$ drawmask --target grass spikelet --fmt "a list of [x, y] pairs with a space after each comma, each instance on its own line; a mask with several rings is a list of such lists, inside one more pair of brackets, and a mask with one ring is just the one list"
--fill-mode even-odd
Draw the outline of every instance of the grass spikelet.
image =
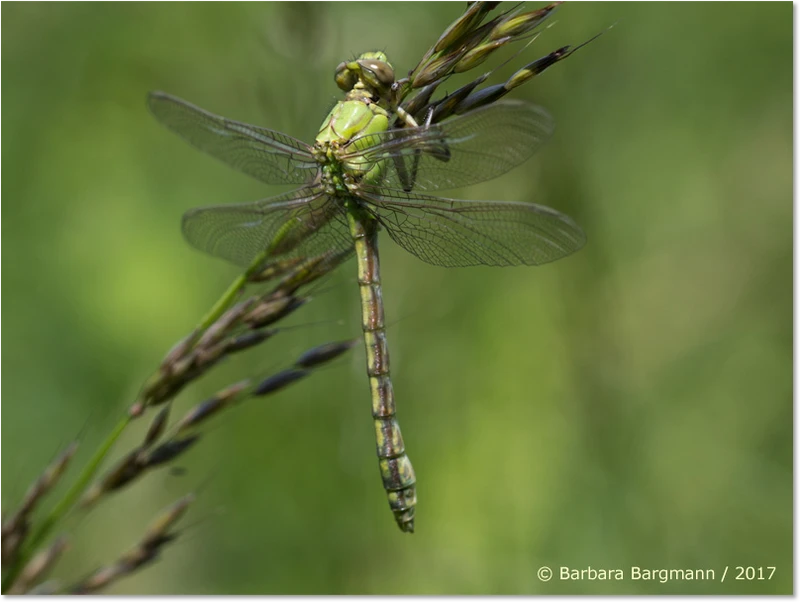
[[[576, 47], [566, 46], [556, 50], [520, 69], [504, 83], [478, 89], [496, 69], [482, 74], [455, 92], [438, 99], [432, 99], [436, 89], [452, 75], [473, 70], [502, 48], [518, 42], [527, 41], [526, 48], [543, 30], [542, 26], [563, 2], [555, 2], [536, 10], [524, 11], [517, 7], [502, 13], [484, 24], [484, 20], [500, 3], [495, 2], [473, 2], [464, 14], [452, 23], [407, 77], [396, 82], [395, 97], [402, 109], [420, 123], [437, 123], [453, 115], [461, 114], [493, 103], [554, 64], [568, 57], [583, 46], [594, 40], [598, 35]], [[394, 122], [394, 127], [406, 127], [404, 121], [398, 118]]]
[[38, 504], [55, 485], [64, 473], [78, 448], [78, 442], [72, 442], [45, 470], [42, 474], [28, 489], [18, 510], [2, 523], [2, 560], [4, 564], [9, 563], [14, 560], [20, 547], [24, 542], [29, 531], [30, 523], [30, 516]]
[[200, 439], [200, 435], [192, 435], [184, 438], [174, 438], [160, 445], [147, 455], [143, 462], [144, 468], [149, 468], [170, 462], [184, 453]]
[[68, 591], [73, 594], [83, 594], [96, 593], [122, 578], [133, 573], [142, 567], [152, 562], [157, 558], [164, 546], [178, 537], [178, 532], [172, 530], [173, 526], [184, 514], [195, 497], [191, 494], [182, 498], [166, 509], [150, 524], [141, 540], [128, 552], [123, 555], [114, 563], [97, 570], [84, 580], [70, 587]]
[[168, 406], [156, 415], [148, 429], [142, 444], [125, 455], [99, 480], [86, 491], [81, 502], [82, 507], [87, 508], [95, 504], [107, 495], [131, 484], [152, 469], [171, 463], [186, 452], [200, 440], [201, 435], [192, 431], [235, 402], [243, 401], [249, 397], [261, 397], [275, 393], [312, 374], [315, 369], [337, 358], [352, 348], [358, 339], [326, 343], [315, 347], [301, 354], [293, 366], [263, 379], [253, 386], [253, 379], [247, 379], [226, 387], [210, 398], [193, 406], [172, 428], [172, 435], [153, 449], [149, 449], [167, 428]]
[[255, 387], [253, 394], [257, 396], [264, 396], [276, 392], [309, 375], [310, 371], [295, 369], [287, 369], [265, 379]]
[[28, 593], [38, 582], [42, 580], [53, 567], [62, 554], [68, 547], [68, 543], [65, 537], [59, 537], [49, 546], [34, 556], [25, 567], [14, 585], [7, 593], [13, 595]]
[[302, 354], [295, 362], [295, 366], [299, 368], [313, 368], [328, 362], [338, 357], [350, 349], [357, 344], [358, 339], [352, 339], [348, 341], [327, 343], [311, 349]]
[[160, 438], [166, 428], [168, 421], [171, 407], [168, 405], [160, 410], [151, 423], [144, 440], [142, 444], [143, 449], [150, 447]]

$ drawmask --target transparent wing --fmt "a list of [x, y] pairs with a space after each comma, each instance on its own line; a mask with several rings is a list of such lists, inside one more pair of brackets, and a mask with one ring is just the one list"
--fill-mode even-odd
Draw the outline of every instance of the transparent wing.
[[210, 113], [176, 97], [160, 92], [151, 92], [148, 97], [148, 107], [159, 122], [197, 148], [238, 170], [268, 184], [307, 184], [314, 181], [320, 166], [311, 155], [311, 148], [304, 143], [288, 136], [268, 129], [231, 120]]
[[185, 239], [197, 249], [241, 266], [249, 266], [256, 257], [265, 250], [269, 250], [268, 258], [305, 258], [329, 253], [340, 254], [352, 247], [347, 222], [341, 207], [320, 189], [305, 188], [284, 195], [250, 203], [221, 205], [190, 210], [183, 217], [182, 228]]
[[547, 207], [526, 203], [453, 200], [398, 192], [380, 195], [366, 193], [360, 196], [368, 203], [369, 209], [384, 227], [395, 242], [427, 263], [448, 267], [458, 267], [480, 265], [501, 266], [524, 265], [541, 265], [564, 257], [580, 249], [585, 244], [585, 234], [571, 218]]
[[429, 191], [450, 189], [473, 184], [495, 178], [530, 158], [550, 137], [554, 129], [554, 121], [543, 108], [521, 101], [501, 101], [435, 125], [393, 130], [356, 138], [345, 149], [346, 159], [362, 157], [368, 165], [383, 164], [384, 177], [377, 187], [408, 191]]

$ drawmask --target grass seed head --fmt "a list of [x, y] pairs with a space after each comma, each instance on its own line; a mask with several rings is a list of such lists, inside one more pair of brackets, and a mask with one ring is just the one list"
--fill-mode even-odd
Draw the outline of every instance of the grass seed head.
[[104, 492], [111, 491], [121, 488], [139, 475], [142, 471], [144, 467], [142, 453], [140, 449], [136, 449], [129, 453], [121, 459], [113, 469], [111, 469], [101, 481], [101, 484]]
[[335, 359], [353, 347], [357, 343], [357, 338], [346, 341], [327, 343], [316, 347], [307, 351], [300, 356], [295, 363], [296, 368], [313, 368]]
[[162, 361], [161, 366], [161, 370], [169, 373], [173, 364], [191, 350], [197, 337], [197, 331], [194, 331], [175, 344]]
[[263, 301], [257, 305], [249, 312], [244, 316], [243, 320], [252, 328], [260, 328], [270, 325], [287, 316], [304, 305], [309, 299], [303, 297], [285, 296]]
[[2, 541], [2, 563], [7, 565], [13, 562], [17, 558], [17, 554], [21, 546], [28, 534], [30, 529], [30, 522], [26, 517], [17, 522], [11, 527], [3, 530]]
[[242, 317], [257, 301], [256, 297], [252, 297], [238, 303], [228, 310], [207, 329], [202, 335], [196, 344], [196, 348], [203, 349], [217, 342], [233, 327], [239, 322]]
[[59, 454], [29, 488], [24, 497], [18, 510], [2, 523], [2, 562], [7, 562], [14, 558], [20, 546], [24, 542], [29, 530], [29, 519], [30, 515], [44, 496], [57, 484], [69, 465], [78, 448], [78, 442], [71, 442], [64, 451]]
[[155, 520], [149, 525], [141, 544], [147, 547], [152, 547], [156, 541], [168, 533], [169, 529], [184, 515], [195, 498], [194, 494], [188, 494], [178, 500], [159, 514]]
[[251, 348], [270, 338], [279, 332], [278, 329], [261, 329], [239, 335], [231, 338], [226, 341], [226, 353], [233, 353]]
[[487, 14], [499, 5], [499, 2], [473, 2], [468, 7], [463, 14], [450, 25], [446, 29], [436, 42], [432, 49], [433, 53], [444, 52], [453, 49], [459, 45], [465, 37], [469, 35], [473, 30], [479, 26]]
[[27, 564], [15, 582], [13, 586], [7, 593], [13, 595], [26, 593], [51, 570], [61, 555], [68, 547], [68, 543], [65, 537], [59, 537], [49, 546], [34, 556]]
[[517, 39], [531, 32], [549, 17], [552, 13], [562, 2], [555, 2], [540, 9], [520, 14], [510, 15], [503, 19], [494, 27], [489, 35], [489, 40], [496, 40], [510, 36]]
[[167, 425], [170, 412], [170, 405], [166, 405], [163, 409], [159, 411], [149, 427], [142, 445], [143, 448], [149, 448], [161, 437]]
[[195, 434], [179, 439], [172, 439], [160, 445], [151, 451], [143, 463], [145, 467], [149, 468], [169, 462], [173, 460], [184, 453], [200, 439], [200, 435]]
[[180, 434], [199, 425], [239, 398], [242, 394], [250, 385], [250, 380], [245, 380], [230, 386], [219, 392], [213, 397], [198, 404], [191, 409], [187, 413], [178, 423], [176, 427], [177, 433]]
[[482, 44], [466, 53], [454, 66], [453, 73], [460, 73], [471, 70], [484, 62], [494, 52], [514, 39], [510, 36]]
[[267, 395], [276, 392], [305, 377], [311, 373], [307, 370], [295, 369], [289, 369], [278, 373], [263, 380], [254, 390], [253, 395], [258, 396]]

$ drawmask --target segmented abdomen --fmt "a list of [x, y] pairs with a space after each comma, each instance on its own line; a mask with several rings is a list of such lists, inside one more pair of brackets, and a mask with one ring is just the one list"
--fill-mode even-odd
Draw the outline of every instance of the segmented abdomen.
[[403, 439], [396, 418], [395, 404], [389, 368], [389, 359], [385, 328], [379, 269], [379, 258], [377, 244], [377, 224], [369, 218], [359, 218], [350, 211], [350, 227], [354, 242], [358, 265], [358, 278], [362, 310], [362, 321], [367, 359], [367, 371], [370, 384], [379, 466], [390, 507], [401, 530], [413, 533], [416, 499], [415, 476], [413, 468], [405, 450]]

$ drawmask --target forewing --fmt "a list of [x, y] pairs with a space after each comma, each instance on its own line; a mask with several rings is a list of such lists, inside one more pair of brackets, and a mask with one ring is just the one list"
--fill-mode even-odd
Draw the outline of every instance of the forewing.
[[462, 187], [495, 178], [530, 158], [550, 137], [554, 129], [554, 121], [544, 109], [526, 102], [509, 100], [483, 107], [439, 124], [394, 130], [357, 138], [346, 147], [346, 159], [362, 157], [368, 165], [383, 164], [384, 178], [373, 189], [383, 188], [407, 191], [433, 191]]
[[495, 266], [540, 265], [562, 258], [580, 249], [585, 244], [585, 234], [571, 218], [547, 207], [526, 203], [452, 200], [404, 193], [393, 193], [389, 195], [362, 195], [370, 210], [397, 244], [427, 263], [448, 267], [483, 265]]
[[251, 203], [221, 205], [190, 210], [183, 216], [182, 229], [186, 240], [197, 249], [241, 266], [249, 266], [260, 253], [268, 251], [266, 258], [274, 259], [308, 258], [328, 253], [337, 254], [342, 253], [353, 247], [346, 219], [340, 206], [320, 189], [305, 188], [283, 195]]
[[231, 120], [208, 112], [178, 98], [162, 92], [151, 92], [148, 97], [148, 107], [159, 122], [197, 148], [238, 170], [268, 184], [307, 184], [315, 179], [320, 166], [312, 157], [310, 147], [304, 143], [283, 134], [268, 129]]

